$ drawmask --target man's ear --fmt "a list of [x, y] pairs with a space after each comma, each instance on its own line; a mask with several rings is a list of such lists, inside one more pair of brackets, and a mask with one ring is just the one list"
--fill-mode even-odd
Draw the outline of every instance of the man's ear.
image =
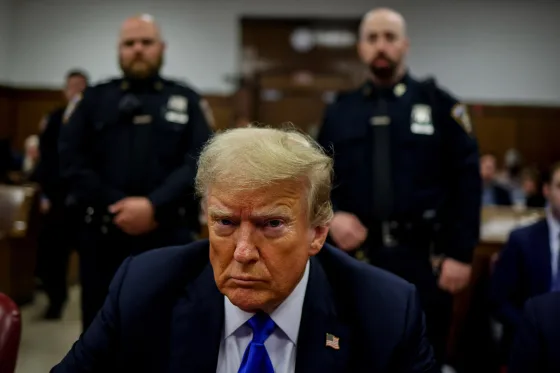
[[312, 228], [310, 233], [311, 239], [309, 252], [309, 256], [313, 256], [319, 253], [323, 246], [326, 240], [329, 231], [329, 227], [327, 225], [323, 225]]

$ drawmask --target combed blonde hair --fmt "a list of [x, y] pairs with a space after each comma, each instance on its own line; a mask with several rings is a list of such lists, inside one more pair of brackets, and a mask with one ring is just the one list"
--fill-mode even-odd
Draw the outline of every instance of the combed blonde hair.
[[195, 182], [197, 195], [204, 200], [209, 188], [216, 183], [225, 184], [233, 191], [258, 189], [284, 181], [303, 181], [307, 191], [309, 221], [312, 226], [326, 225], [332, 219], [333, 211], [330, 199], [333, 171], [333, 161], [312, 138], [287, 125], [283, 129], [249, 127], [232, 129], [216, 134], [204, 147], [198, 161], [198, 170]]

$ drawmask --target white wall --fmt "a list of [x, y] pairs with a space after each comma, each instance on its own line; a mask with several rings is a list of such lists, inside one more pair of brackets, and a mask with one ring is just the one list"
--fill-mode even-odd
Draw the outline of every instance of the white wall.
[[[209, 93], [228, 93], [232, 88], [225, 80], [226, 75], [237, 73], [239, 41], [239, 17], [243, 15], [356, 17], [380, 3], [374, 0], [102, 0], [94, 1], [74, 0], [18, 0], [14, 6], [11, 75], [13, 84], [25, 86], [58, 86], [65, 71], [70, 67], [85, 67], [96, 81], [118, 73], [116, 54], [116, 37], [120, 21], [131, 14], [146, 12], [154, 14], [160, 21], [169, 46], [164, 74], [190, 81], [199, 90]], [[439, 82], [464, 99], [491, 102], [520, 102], [550, 104], [560, 104], [560, 92], [558, 88], [560, 49], [555, 39], [560, 36], [560, 1], [540, 0], [426, 0], [418, 1], [394, 0], [387, 3], [403, 12], [408, 22], [412, 45], [409, 61], [413, 73], [419, 76], [436, 75]]]
[[0, 84], [8, 82], [9, 78], [10, 63], [9, 62], [10, 45], [12, 38], [12, 0], [0, 0]]

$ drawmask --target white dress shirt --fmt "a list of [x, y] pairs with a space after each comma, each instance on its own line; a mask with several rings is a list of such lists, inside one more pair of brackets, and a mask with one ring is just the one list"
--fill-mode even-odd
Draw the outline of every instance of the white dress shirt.
[[560, 255], [560, 238], [559, 240], [560, 232], [560, 223], [553, 215], [549, 207], [546, 210], [547, 221], [549, 230], [549, 241], [551, 253], [551, 272], [552, 276], [551, 279], [553, 283], [558, 271], [558, 255]]
[[[296, 353], [296, 346], [304, 301], [309, 275], [310, 262], [308, 261], [302, 278], [290, 295], [284, 301], [270, 316], [277, 326], [274, 331], [264, 343], [272, 364], [275, 373], [295, 373]], [[224, 322], [223, 338], [220, 347], [218, 359], [217, 373], [237, 373], [240, 367], [244, 353], [252, 339], [252, 329], [245, 323], [255, 314], [245, 312], [235, 306], [224, 296], [225, 317]]]

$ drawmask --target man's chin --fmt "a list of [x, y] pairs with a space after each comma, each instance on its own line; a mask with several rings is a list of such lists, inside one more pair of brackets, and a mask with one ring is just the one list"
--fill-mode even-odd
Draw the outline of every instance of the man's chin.
[[252, 288], [228, 288], [225, 294], [233, 305], [246, 312], [252, 313], [256, 312], [260, 310], [266, 310], [269, 302], [265, 301], [269, 298], [268, 297], [265, 291]]
[[395, 75], [396, 70], [392, 67], [376, 67], [372, 66], [371, 68], [370, 66], [370, 71], [373, 75], [375, 77], [378, 79], [383, 80], [387, 80], [393, 78]]
[[140, 80], [148, 78], [156, 74], [156, 73], [153, 69], [145, 68], [132, 68], [130, 69], [126, 69], [125, 68], [124, 73], [128, 78]]

